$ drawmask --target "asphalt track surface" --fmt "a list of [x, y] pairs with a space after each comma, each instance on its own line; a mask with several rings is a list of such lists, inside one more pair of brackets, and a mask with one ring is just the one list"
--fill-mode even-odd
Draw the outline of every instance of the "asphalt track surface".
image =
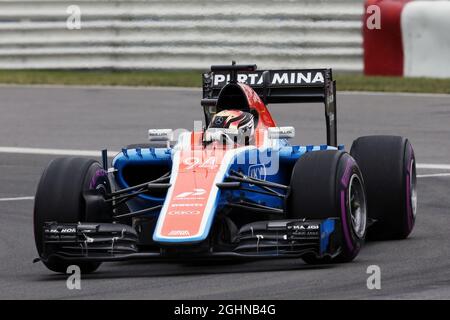
[[[419, 207], [416, 228], [408, 240], [367, 243], [355, 262], [318, 267], [311, 267], [298, 260], [277, 260], [241, 263], [191, 264], [140, 262], [104, 263], [97, 273], [82, 277], [81, 290], [67, 290], [66, 276], [52, 273], [39, 263], [31, 264], [36, 255], [32, 229], [33, 200], [17, 198], [33, 196], [41, 172], [54, 155], [0, 153], [0, 299], [274, 299], [435, 299], [450, 298], [450, 177], [444, 175], [418, 178]], [[192, 128], [194, 120], [201, 120], [200, 91], [183, 89], [141, 89], [22, 87], [0, 87], [0, 147], [18, 147], [96, 150], [106, 147], [114, 151], [129, 143], [145, 142], [147, 128]], [[450, 96], [349, 93], [338, 93], [338, 139], [349, 148], [354, 137], [370, 134], [397, 134], [407, 136], [414, 146], [418, 163], [427, 164], [450, 164]], [[322, 105], [271, 105], [272, 112], [279, 125], [294, 125], [297, 131], [295, 142], [307, 144], [324, 142], [325, 128]], [[366, 272], [368, 265], [378, 265], [381, 269], [381, 290], [369, 290], [365, 284], [368, 276]], [[438, 166], [434, 169], [418, 169], [418, 175], [450, 173], [450, 167]]]

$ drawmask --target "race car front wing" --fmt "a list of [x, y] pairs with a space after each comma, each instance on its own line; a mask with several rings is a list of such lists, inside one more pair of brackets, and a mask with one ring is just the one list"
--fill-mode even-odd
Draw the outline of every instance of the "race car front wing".
[[54, 258], [75, 262], [86, 261], [116, 261], [137, 259], [180, 260], [226, 258], [252, 259], [301, 257], [306, 254], [313, 254], [319, 257], [327, 256], [334, 257], [340, 253], [339, 240], [340, 220], [335, 217], [323, 220], [275, 220], [254, 222], [241, 227], [230, 250], [216, 250], [212, 247], [203, 250], [199, 247], [185, 247], [180, 250], [162, 246], [154, 250], [143, 249], [139, 246], [138, 235], [135, 229], [128, 225], [116, 223], [83, 223], [73, 224], [67, 223], [47, 222], [43, 227], [44, 250], [40, 259], [45, 261]]

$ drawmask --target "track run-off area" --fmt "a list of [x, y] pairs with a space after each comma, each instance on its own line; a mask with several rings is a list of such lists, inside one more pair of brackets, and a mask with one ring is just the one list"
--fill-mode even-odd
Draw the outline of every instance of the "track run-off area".
[[[203, 114], [200, 105], [201, 89], [158, 88], [25, 86], [0, 86], [0, 259], [0, 299], [11, 299], [238, 299], [450, 299], [450, 130], [450, 95], [392, 93], [338, 92], [338, 142], [350, 149], [352, 141], [360, 136], [375, 134], [392, 134], [406, 136], [413, 145], [417, 159], [418, 189], [418, 214], [415, 228], [409, 239], [400, 241], [368, 242], [353, 263], [322, 266], [309, 266], [298, 260], [276, 260], [241, 263], [157, 263], [149, 261], [112, 263], [104, 263], [96, 273], [82, 277], [81, 290], [68, 290], [66, 286], [67, 275], [58, 275], [49, 271], [40, 263], [31, 263], [37, 255], [34, 243], [32, 220], [34, 194], [42, 171], [51, 159], [62, 156], [84, 156], [100, 159], [100, 149], [108, 148], [110, 157], [127, 144], [146, 142], [148, 128], [192, 129], [195, 121], [202, 120]], [[325, 143], [325, 124], [322, 104], [294, 104], [268, 106], [279, 126], [295, 126], [297, 136], [291, 143], [310, 144]], [[367, 268], [372, 265], [379, 265], [381, 272], [381, 289], [369, 290], [366, 285]]]

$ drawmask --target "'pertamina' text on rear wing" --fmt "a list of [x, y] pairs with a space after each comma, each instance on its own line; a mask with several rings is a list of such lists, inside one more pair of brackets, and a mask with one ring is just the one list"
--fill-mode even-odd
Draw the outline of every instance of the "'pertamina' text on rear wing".
[[218, 97], [221, 90], [227, 83], [235, 81], [245, 83], [251, 86], [256, 93], [258, 94], [265, 104], [288, 103], [304, 103], [319, 102], [325, 104], [325, 112], [327, 131], [327, 144], [333, 146], [337, 146], [336, 96], [335, 82], [332, 78], [332, 69], [303, 69], [281, 70], [256, 70], [256, 65], [236, 65], [211, 66], [211, 71], [203, 74], [203, 97], [202, 104], [205, 106], [214, 104]]

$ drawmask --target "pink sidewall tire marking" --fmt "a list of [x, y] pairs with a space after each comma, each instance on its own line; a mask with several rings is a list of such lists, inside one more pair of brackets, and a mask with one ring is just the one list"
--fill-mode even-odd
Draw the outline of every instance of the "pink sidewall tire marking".
[[354, 245], [353, 244], [352, 239], [347, 221], [347, 212], [345, 204], [346, 202], [345, 190], [341, 190], [341, 196], [340, 194], [341, 202], [341, 218], [343, 231], [346, 245], [350, 252], [353, 253], [355, 249]]
[[96, 187], [98, 179], [101, 177], [107, 176], [106, 175], [106, 173], [104, 169], [97, 169], [91, 179], [89, 186], [89, 189], [94, 189]]

